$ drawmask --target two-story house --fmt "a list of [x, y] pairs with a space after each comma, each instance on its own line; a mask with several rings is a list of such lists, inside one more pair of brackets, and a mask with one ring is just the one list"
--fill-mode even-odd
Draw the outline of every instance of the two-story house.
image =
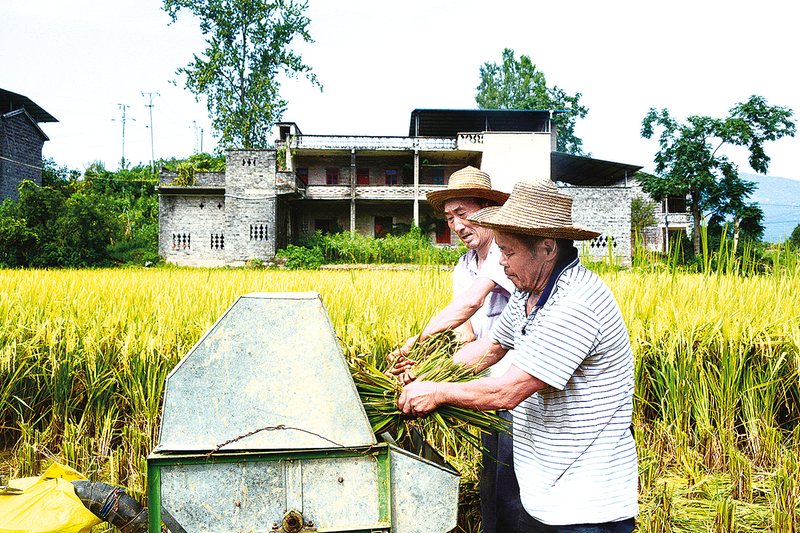
[[[630, 257], [630, 204], [634, 173], [642, 167], [555, 152], [556, 136], [552, 120], [555, 111], [509, 110], [461, 110], [419, 109], [412, 112], [407, 136], [348, 136], [304, 134], [293, 121], [275, 125], [275, 148], [264, 150], [229, 150], [225, 174], [199, 174], [189, 183], [170, 173], [160, 175], [160, 230], [159, 253], [172, 263], [191, 265], [240, 264], [251, 258], [268, 259], [295, 237], [317, 231], [345, 230], [381, 238], [395, 225], [417, 223], [426, 218], [438, 216], [424, 198], [427, 192], [446, 187], [451, 173], [470, 164], [489, 173], [495, 188], [510, 192], [518, 180], [551, 179], [574, 198], [573, 217], [576, 223], [602, 231], [602, 236], [582, 246], [582, 254], [597, 257], [612, 255], [626, 259]], [[442, 244], [458, 243], [457, 237], [444, 229], [431, 238]]]

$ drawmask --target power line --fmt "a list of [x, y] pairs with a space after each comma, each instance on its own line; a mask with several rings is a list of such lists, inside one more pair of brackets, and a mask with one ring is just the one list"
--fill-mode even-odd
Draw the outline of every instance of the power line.
[[7, 161], [27, 167], [38, 170], [45, 170], [40, 166], [36, 166], [21, 162], [22, 161], [17, 161], [0, 155], [0, 159]]

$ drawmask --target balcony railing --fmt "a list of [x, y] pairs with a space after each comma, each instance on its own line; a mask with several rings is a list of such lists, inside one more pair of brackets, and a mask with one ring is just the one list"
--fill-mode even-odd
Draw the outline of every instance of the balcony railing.
[[[355, 195], [356, 199], [386, 200], [413, 200], [414, 196], [414, 185], [399, 185], [397, 186], [357, 186], [355, 189]], [[318, 186], [309, 186], [305, 193], [308, 199], [350, 199], [350, 187], [342, 186], [316, 185]], [[424, 184], [419, 186], [419, 198], [424, 200], [426, 193], [446, 188], [445, 186]]]
[[456, 138], [412, 137], [368, 136], [337, 136], [315, 135], [303, 135], [294, 137], [290, 141], [291, 148], [298, 149], [382, 150], [397, 151], [404, 151], [419, 150], [423, 151], [440, 150], [457, 150]]

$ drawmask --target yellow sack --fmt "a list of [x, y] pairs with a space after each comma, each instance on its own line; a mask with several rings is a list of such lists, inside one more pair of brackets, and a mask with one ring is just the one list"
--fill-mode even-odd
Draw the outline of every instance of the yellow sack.
[[89, 533], [92, 527], [101, 523], [100, 519], [87, 509], [76, 495], [71, 481], [87, 479], [82, 475], [69, 467], [54, 463], [41, 476], [12, 480], [9, 484], [10, 488], [24, 490], [19, 494], [9, 494], [0, 492], [0, 533]]

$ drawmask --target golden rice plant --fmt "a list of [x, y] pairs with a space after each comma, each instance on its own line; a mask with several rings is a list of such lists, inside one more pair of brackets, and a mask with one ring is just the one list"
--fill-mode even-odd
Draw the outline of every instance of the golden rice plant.
[[[355, 384], [374, 432], [378, 435], [388, 432], [395, 441], [402, 442], [413, 422], [403, 415], [396, 404], [404, 387], [396, 377], [387, 373], [390, 363], [386, 356], [373, 356], [349, 357], [349, 363]], [[458, 347], [454, 334], [448, 330], [433, 335], [424, 341], [415, 344], [407, 357], [415, 362], [412, 368], [418, 381], [461, 383], [473, 380], [477, 377], [469, 368], [453, 362], [452, 357]], [[507, 423], [496, 414], [443, 404], [428, 416], [443, 434], [456, 437], [459, 442], [481, 448], [480, 438], [471, 432], [465, 425], [484, 431], [508, 431]], [[377, 360], [383, 360], [379, 367], [372, 363]]]
[[[98, 480], [130, 486], [140, 500], [144, 495], [144, 459], [157, 439], [164, 378], [238, 295], [253, 292], [320, 291], [345, 355], [386, 354], [424, 326], [433, 315], [451, 300], [451, 274], [434, 269], [411, 272], [284, 272], [253, 270], [167, 268], [75, 271], [0, 270], [0, 479], [40, 473], [42, 459], [55, 457], [89, 473]], [[627, 325], [635, 357], [634, 428], [640, 456], [640, 531], [694, 532], [728, 528], [743, 532], [796, 531], [799, 500], [797, 467], [800, 436], [800, 272], [797, 262], [783, 261], [770, 274], [695, 274], [639, 269], [601, 274], [617, 298]], [[431, 433], [431, 440], [463, 474], [465, 503], [474, 507], [479, 455], [471, 446], [454, 447], [446, 435]]]

